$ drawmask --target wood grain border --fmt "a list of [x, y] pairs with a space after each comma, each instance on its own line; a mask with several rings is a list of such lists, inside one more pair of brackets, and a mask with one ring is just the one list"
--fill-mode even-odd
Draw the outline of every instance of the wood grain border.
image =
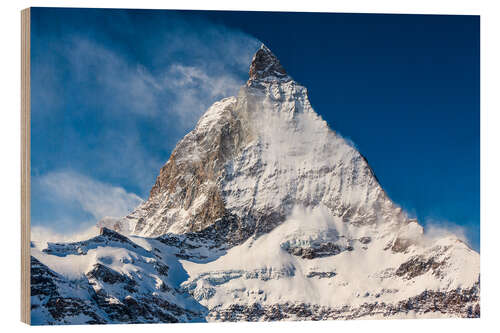
[[21, 11], [21, 321], [27, 324], [31, 324], [30, 287], [30, 206], [30, 122], [30, 7]]

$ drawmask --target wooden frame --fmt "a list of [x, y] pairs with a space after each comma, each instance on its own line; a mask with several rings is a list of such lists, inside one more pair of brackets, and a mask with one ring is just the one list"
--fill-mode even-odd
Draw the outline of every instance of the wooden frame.
[[31, 320], [30, 291], [30, 7], [21, 11], [21, 264], [21, 321], [29, 325]]

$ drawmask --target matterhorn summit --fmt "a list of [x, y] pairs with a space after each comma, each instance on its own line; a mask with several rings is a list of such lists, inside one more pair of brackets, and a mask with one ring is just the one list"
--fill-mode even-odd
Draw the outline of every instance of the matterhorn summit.
[[[318, 320], [323, 319], [444, 317], [479, 317], [479, 254], [452, 235], [435, 238], [424, 235], [422, 227], [387, 196], [364, 157], [325, 122], [311, 107], [306, 88], [295, 82], [268, 48], [262, 45], [253, 57], [247, 83], [240, 88], [238, 95], [215, 102], [199, 120], [194, 129], [179, 141], [168, 160], [161, 169], [148, 199], [127, 216], [117, 219], [108, 218], [100, 222], [101, 234], [89, 240], [73, 243], [48, 243], [46, 248], [33, 248], [32, 253], [39, 284], [31, 299], [37, 310], [33, 310], [39, 321], [47, 323], [105, 322]], [[71, 266], [68, 256], [81, 258], [79, 267]], [[63, 315], [54, 315], [56, 308], [65, 310]]]
[[279, 80], [288, 81], [292, 80], [287, 74], [285, 70], [281, 65], [279, 61], [276, 57], [263, 43], [259, 49], [253, 57], [249, 72], [249, 82], [260, 80]]
[[[200, 232], [213, 227], [226, 238], [225, 245], [234, 245], [271, 230], [284, 221], [295, 209], [325, 208], [332, 215], [349, 225], [369, 225], [385, 223], [397, 226], [408, 222], [404, 213], [388, 199], [362, 155], [328, 127], [327, 123], [313, 110], [309, 102], [306, 88], [293, 81], [270, 50], [263, 45], [254, 56], [250, 69], [250, 77], [237, 96], [227, 98], [215, 103], [201, 118], [195, 128], [180, 141], [160, 173], [151, 191], [149, 200], [124, 219], [116, 222], [116, 231], [133, 230], [132, 234], [151, 237], [168, 233]], [[218, 224], [230, 227], [219, 228]]]

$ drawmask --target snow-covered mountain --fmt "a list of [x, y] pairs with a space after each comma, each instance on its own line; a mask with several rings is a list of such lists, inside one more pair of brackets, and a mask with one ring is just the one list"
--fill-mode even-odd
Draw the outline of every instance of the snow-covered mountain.
[[262, 45], [253, 58], [249, 79], [236, 96], [214, 103], [201, 118], [194, 129], [181, 140], [160, 172], [147, 200], [128, 216], [118, 219], [107, 218], [99, 222], [103, 234], [83, 242], [60, 244], [49, 243], [45, 248], [32, 248], [34, 278], [32, 296], [34, 323], [215, 321], [228, 320], [300, 320], [401, 317], [479, 317], [479, 254], [454, 236], [431, 238], [424, 235], [422, 227], [388, 198], [364, 157], [348, 142], [332, 130], [310, 106], [306, 89], [289, 76], [269, 49]]

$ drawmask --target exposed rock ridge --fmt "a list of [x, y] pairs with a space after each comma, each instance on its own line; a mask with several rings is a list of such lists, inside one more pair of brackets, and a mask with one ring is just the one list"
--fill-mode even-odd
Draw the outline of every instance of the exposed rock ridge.
[[249, 72], [249, 81], [256, 80], [267, 80], [271, 81], [276, 80], [291, 80], [287, 73], [275, 55], [274, 55], [263, 43], [259, 49], [253, 57]]
[[301, 321], [306, 320], [335, 320], [370, 319], [413, 318], [439, 318], [440, 316], [450, 318], [480, 318], [480, 308], [478, 292], [478, 284], [468, 289], [464, 290], [459, 289], [446, 292], [427, 291], [405, 300], [393, 304], [381, 302], [365, 303], [357, 307], [345, 306], [336, 308], [303, 303], [283, 303], [264, 306], [258, 303], [247, 305], [236, 304], [226, 308], [213, 308], [209, 314], [210, 321], [270, 321], [293, 320]]

